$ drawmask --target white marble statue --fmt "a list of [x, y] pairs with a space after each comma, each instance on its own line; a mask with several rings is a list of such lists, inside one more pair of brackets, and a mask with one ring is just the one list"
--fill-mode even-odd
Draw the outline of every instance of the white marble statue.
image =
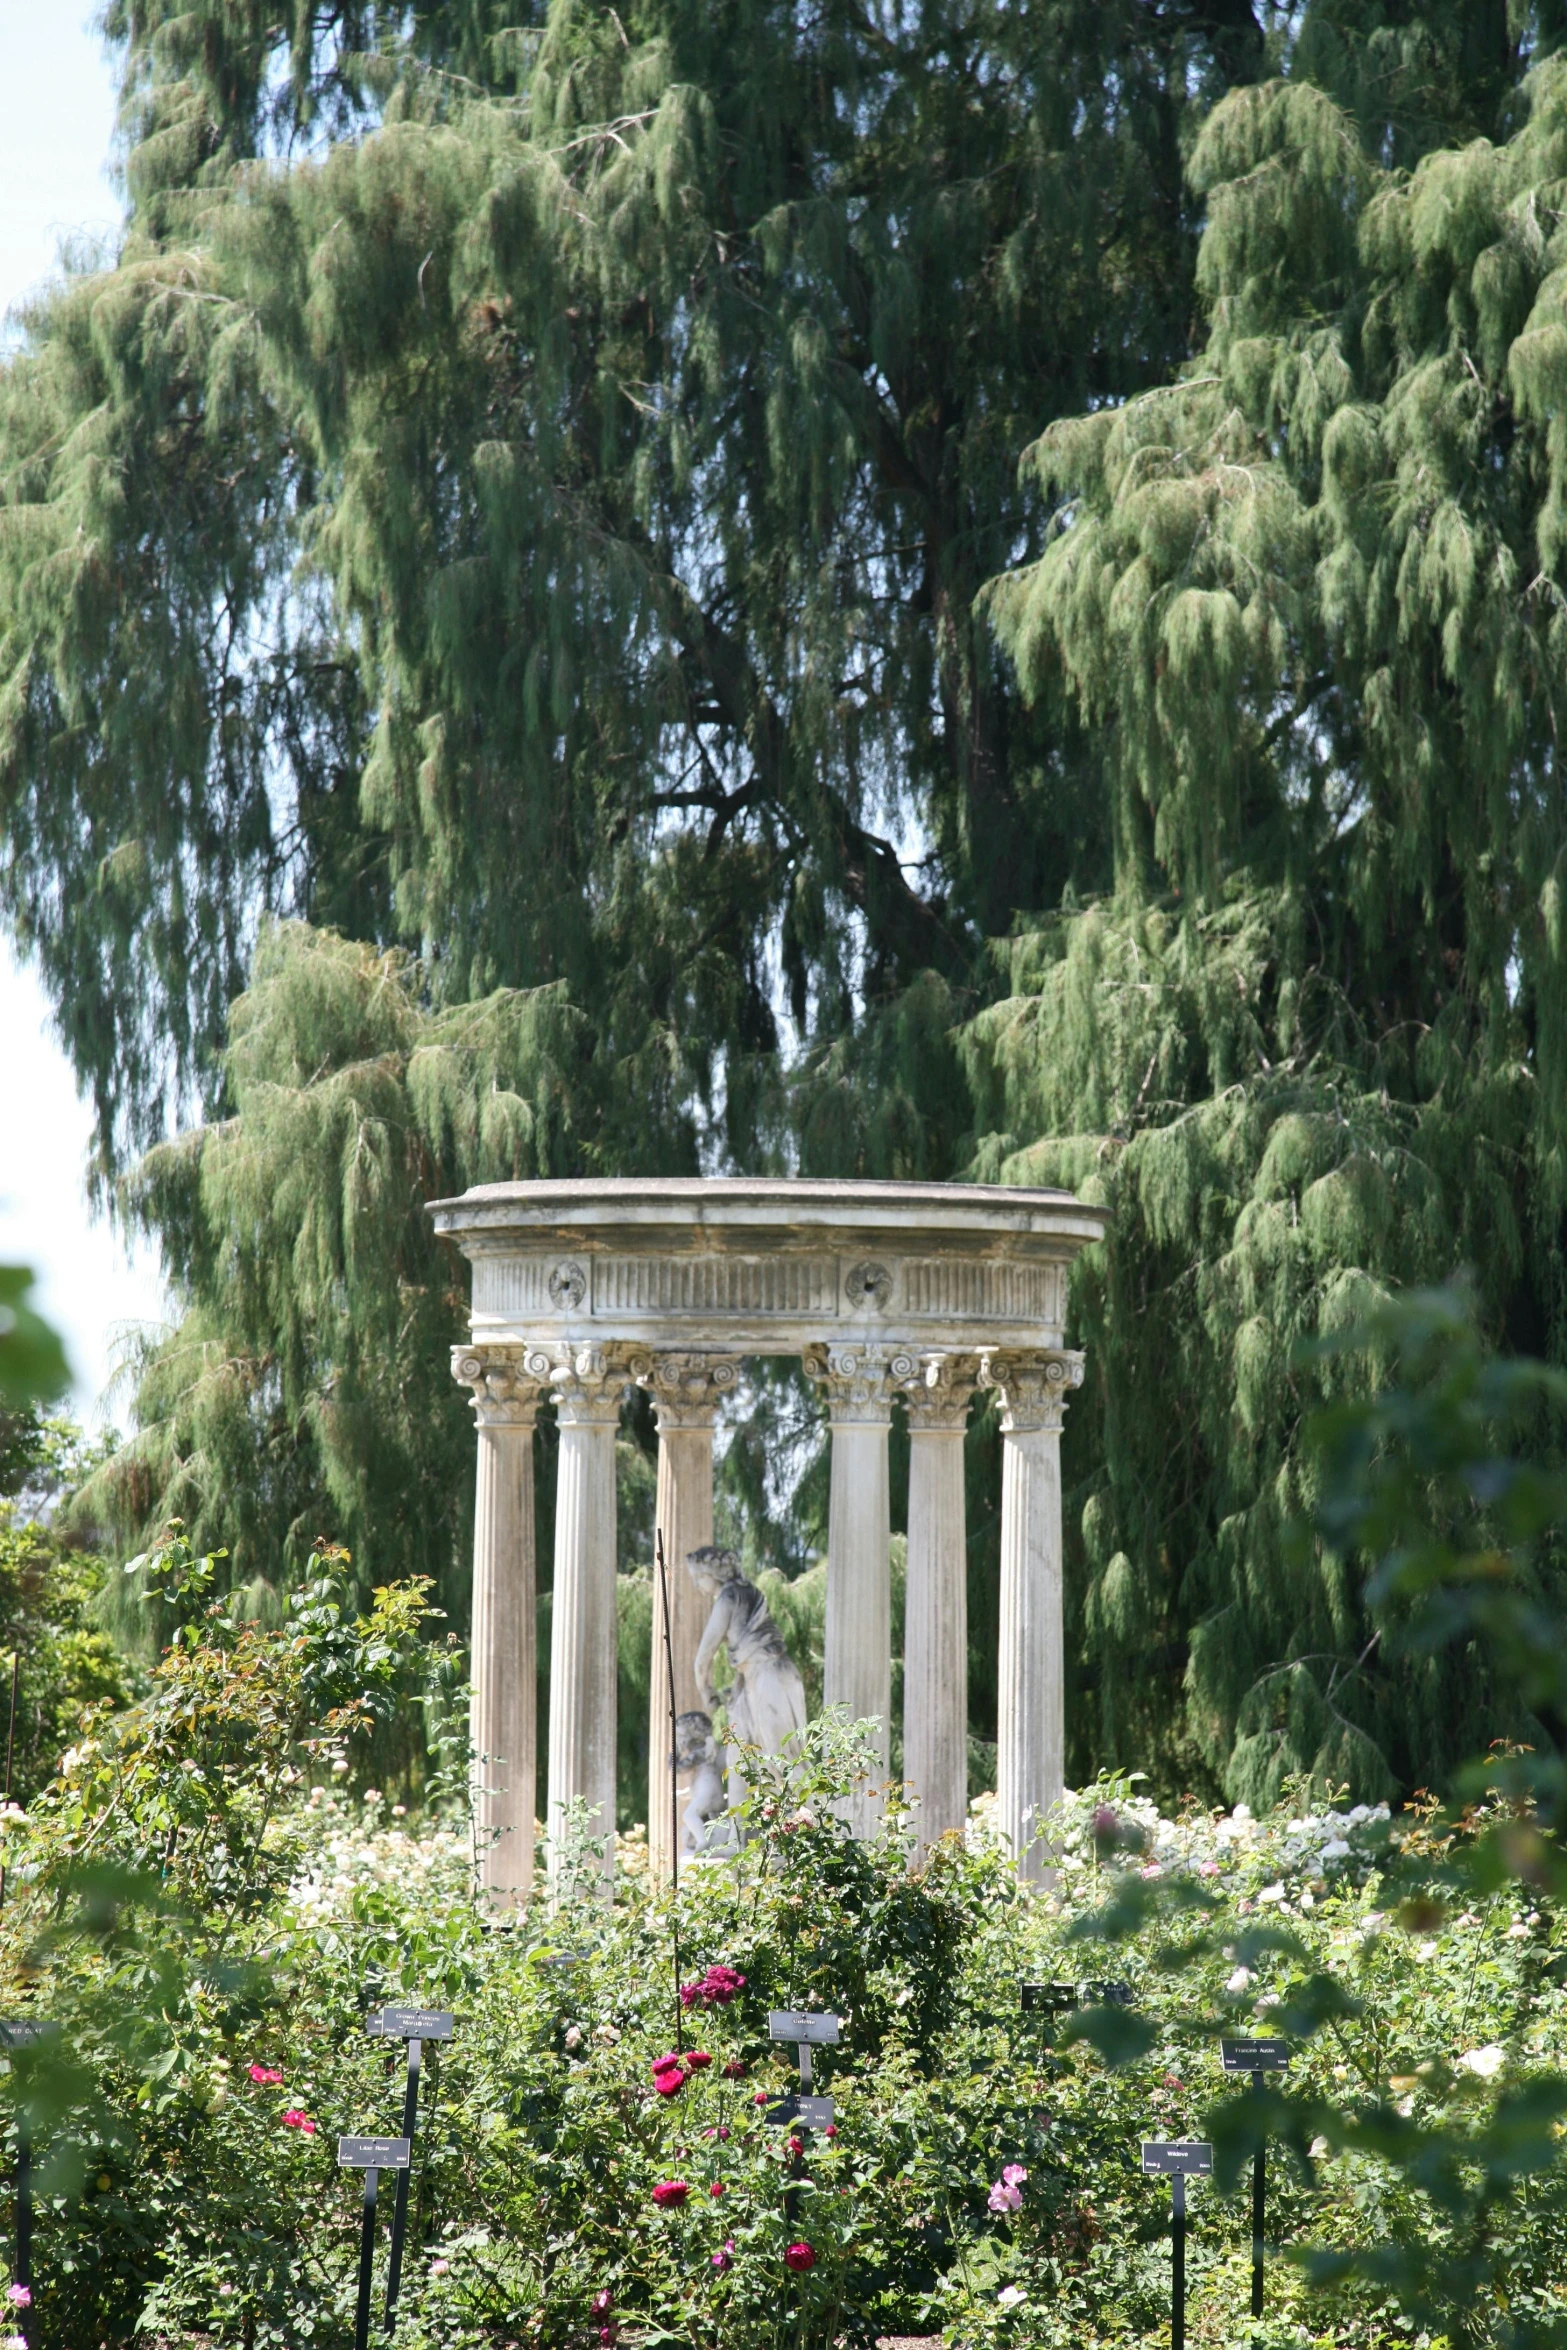
[[[710, 1714], [721, 1703], [727, 1712], [729, 1740], [755, 1746], [769, 1754], [782, 1753], [806, 1721], [804, 1684], [759, 1590], [742, 1573], [735, 1552], [709, 1545], [687, 1554], [686, 1566], [698, 1589], [712, 1596], [712, 1606], [694, 1661], [694, 1675], [702, 1701]], [[720, 1648], [727, 1648], [733, 1682], [721, 1696], [712, 1679], [712, 1667]], [[737, 1793], [731, 1768], [731, 1801]]]

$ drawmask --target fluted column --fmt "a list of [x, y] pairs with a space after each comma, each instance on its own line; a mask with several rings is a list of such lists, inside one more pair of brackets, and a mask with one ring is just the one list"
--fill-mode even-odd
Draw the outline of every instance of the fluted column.
[[524, 1374], [515, 1355], [500, 1349], [456, 1348], [452, 1356], [453, 1376], [469, 1388], [478, 1426], [470, 1646], [470, 1741], [473, 1752], [473, 1796], [480, 1882], [493, 1904], [512, 1907], [528, 1898], [533, 1881], [536, 1790], [536, 1597], [533, 1437], [539, 1386]]
[[1044, 1819], [1062, 1794], [1064, 1756], [1062, 1549], [1060, 1437], [1068, 1395], [1083, 1380], [1082, 1354], [1051, 1349], [1026, 1355], [987, 1355], [982, 1376], [1001, 1392], [1003, 1448], [998, 1695], [998, 1824], [1017, 1858], [1019, 1875], [1036, 1883], [1049, 1874], [1049, 1855], [1039, 1838]]
[[874, 1720], [881, 1783], [857, 1790], [846, 1809], [856, 1835], [872, 1834], [882, 1811], [883, 1789], [890, 1765], [890, 1539], [888, 1443], [893, 1386], [917, 1370], [913, 1354], [873, 1346], [814, 1350], [804, 1358], [806, 1371], [826, 1390], [831, 1426], [830, 1492], [824, 1670], [824, 1703], [845, 1708], [850, 1718]]
[[948, 1831], [961, 1831], [967, 1818], [967, 1731], [968, 1667], [964, 1437], [969, 1407], [980, 1374], [977, 1356], [931, 1354], [923, 1357], [916, 1375], [903, 1387], [911, 1432], [904, 1646], [904, 1774], [915, 1803], [916, 1848], [922, 1853]]
[[[735, 1357], [684, 1352], [659, 1355], [637, 1377], [652, 1395], [659, 1440], [655, 1526], [662, 1537], [667, 1576], [676, 1713], [702, 1708], [694, 1678], [693, 1663], [709, 1606], [685, 1569], [686, 1555], [713, 1542], [713, 1429], [720, 1397], [736, 1385], [740, 1364]], [[670, 1875], [679, 1833], [669, 1762], [669, 1676], [665, 1654], [662, 1596], [655, 1569], [650, 1680], [648, 1822], [650, 1861], [655, 1874]]]
[[[589, 1836], [607, 1839], [603, 1867], [606, 1885], [614, 1870], [617, 1662], [615, 1438], [629, 1371], [624, 1350], [596, 1345], [530, 1351], [525, 1366], [531, 1374], [551, 1381], [559, 1430], [552, 1611], [547, 1823], [551, 1839], [559, 1839], [566, 1808], [579, 1798], [587, 1805]], [[552, 1847], [552, 1878], [560, 1880], [560, 1853]]]

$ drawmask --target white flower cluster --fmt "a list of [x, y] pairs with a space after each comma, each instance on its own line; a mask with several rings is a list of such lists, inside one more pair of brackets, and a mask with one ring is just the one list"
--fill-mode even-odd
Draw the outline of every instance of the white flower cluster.
[[[1224, 1880], [1264, 1901], [1285, 1901], [1294, 1887], [1327, 1877], [1358, 1879], [1379, 1863], [1383, 1829], [1390, 1818], [1388, 1805], [1325, 1808], [1282, 1821], [1277, 1815], [1259, 1820], [1243, 1802], [1228, 1813], [1190, 1812], [1177, 1821], [1162, 1816], [1153, 1800], [1137, 1791], [1136, 1774], [1107, 1779], [1082, 1789], [1066, 1791], [1046, 1830], [1058, 1868], [1068, 1877], [1095, 1869], [1102, 1861], [1139, 1869], [1146, 1877], [1187, 1873]], [[971, 1808], [970, 1839], [986, 1843], [994, 1837], [994, 1798], [981, 1796]]]
[[363, 1813], [342, 1796], [315, 1791], [308, 1815], [316, 1832], [307, 1860], [289, 1887], [288, 1905], [300, 1925], [349, 1911], [357, 1893], [390, 1888], [412, 1903], [458, 1896], [466, 1889], [472, 1867], [469, 1839], [442, 1828], [421, 1827], [417, 1833], [379, 1826], [373, 1804]]

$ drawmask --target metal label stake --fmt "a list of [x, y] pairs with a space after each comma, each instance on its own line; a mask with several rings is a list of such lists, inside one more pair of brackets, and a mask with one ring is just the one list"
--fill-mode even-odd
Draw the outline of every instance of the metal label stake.
[[[407, 2055], [407, 2073], [403, 2121], [403, 2141], [411, 2147], [416, 2131], [423, 2042], [451, 2040], [455, 2023], [451, 2013], [431, 2009], [387, 2007], [367, 2018], [367, 2030], [373, 2035], [405, 2040]], [[392, 2331], [400, 2282], [406, 2228], [411, 2164], [398, 2170], [395, 2194], [384, 2330]]]
[[673, 1658], [668, 1570], [661, 1528], [655, 1530], [655, 1550], [662, 1606], [662, 1631], [668, 1691], [668, 1717], [671, 1821], [671, 1910], [675, 1997], [674, 2013], [676, 2053], [683, 2052], [683, 2003], [681, 1997], [681, 1970], [679, 1946], [679, 1836], [677, 1704]]
[[[1221, 2062], [1226, 2073], [1249, 2073], [1253, 2091], [1260, 2096], [1264, 2091], [1266, 2073], [1286, 2070], [1292, 2058], [1288, 2042], [1281, 2038], [1224, 2039], [1220, 2041]], [[1264, 2307], [1266, 2144], [1260, 2136], [1254, 2158], [1253, 2179], [1251, 2315], [1260, 2318]]]
[[[30, 2122], [25, 2103], [19, 2096], [16, 2111], [16, 2208], [14, 2277], [17, 2284], [30, 2288], [32, 2282], [31, 2255], [33, 2224], [32, 2181], [32, 2148]], [[60, 2027], [54, 2022], [36, 2018], [0, 2019], [0, 2049], [9, 2053], [29, 2049], [54, 2036]]]
[[1188, 2176], [1209, 2176], [1213, 2167], [1213, 2149], [1211, 2143], [1185, 2140], [1143, 2142], [1141, 2150], [1143, 2172], [1170, 2176], [1172, 2189], [1172, 2303], [1171, 2350], [1185, 2350], [1185, 2319], [1186, 2180]]
[[355, 2350], [368, 2350], [373, 2278], [373, 2264], [378, 2181], [380, 2170], [390, 2168], [405, 2176], [412, 2156], [408, 2138], [341, 2136], [338, 2141], [338, 2166], [359, 2169], [365, 2173], [355, 2330]]
[[829, 2127], [835, 2118], [832, 2098], [806, 2094], [812, 2083], [811, 2049], [813, 2045], [838, 2045], [840, 2038], [840, 2018], [831, 2012], [772, 2011], [769, 2015], [769, 2035], [772, 2040], [796, 2045], [800, 2088], [765, 2110], [764, 2121], [770, 2125], [793, 2125], [801, 2129]]

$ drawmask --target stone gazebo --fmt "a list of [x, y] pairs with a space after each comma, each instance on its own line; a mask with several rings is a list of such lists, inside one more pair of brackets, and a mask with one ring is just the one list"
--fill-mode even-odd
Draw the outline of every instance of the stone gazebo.
[[[911, 1434], [904, 1676], [905, 1765], [922, 1843], [964, 1823], [967, 1780], [967, 1650], [963, 1427], [977, 1391], [998, 1391], [1003, 1435], [998, 1752], [998, 1815], [1028, 1877], [1044, 1869], [1034, 1826], [1061, 1792], [1063, 1754], [1060, 1430], [1083, 1357], [1062, 1347], [1068, 1264], [1107, 1219], [1066, 1192], [944, 1185], [729, 1178], [541, 1181], [478, 1187], [430, 1211], [473, 1263], [471, 1344], [453, 1352], [454, 1375], [471, 1389], [479, 1427], [472, 1617], [473, 1739], [480, 1763], [486, 1882], [498, 1901], [523, 1898], [532, 1884], [535, 1805], [535, 1583], [533, 1426], [540, 1397], [554, 1396], [558, 1425], [548, 1764], [550, 1817], [577, 1797], [612, 1830], [616, 1772], [616, 1433], [623, 1396], [633, 1381], [651, 1391], [659, 1432], [657, 1515], [668, 1561], [677, 1710], [699, 1706], [691, 1668], [706, 1610], [683, 1567], [685, 1553], [713, 1540], [713, 1423], [746, 1355], [798, 1356], [825, 1396], [832, 1431], [824, 1699], [878, 1723], [886, 1760], [891, 1676], [888, 1445], [893, 1396], [904, 1396]], [[661, 1637], [654, 1636], [648, 1826], [655, 1866], [668, 1870], [675, 1837], [667, 1759], [668, 1688]], [[876, 1798], [859, 1798], [857, 1825], [870, 1825]]]

